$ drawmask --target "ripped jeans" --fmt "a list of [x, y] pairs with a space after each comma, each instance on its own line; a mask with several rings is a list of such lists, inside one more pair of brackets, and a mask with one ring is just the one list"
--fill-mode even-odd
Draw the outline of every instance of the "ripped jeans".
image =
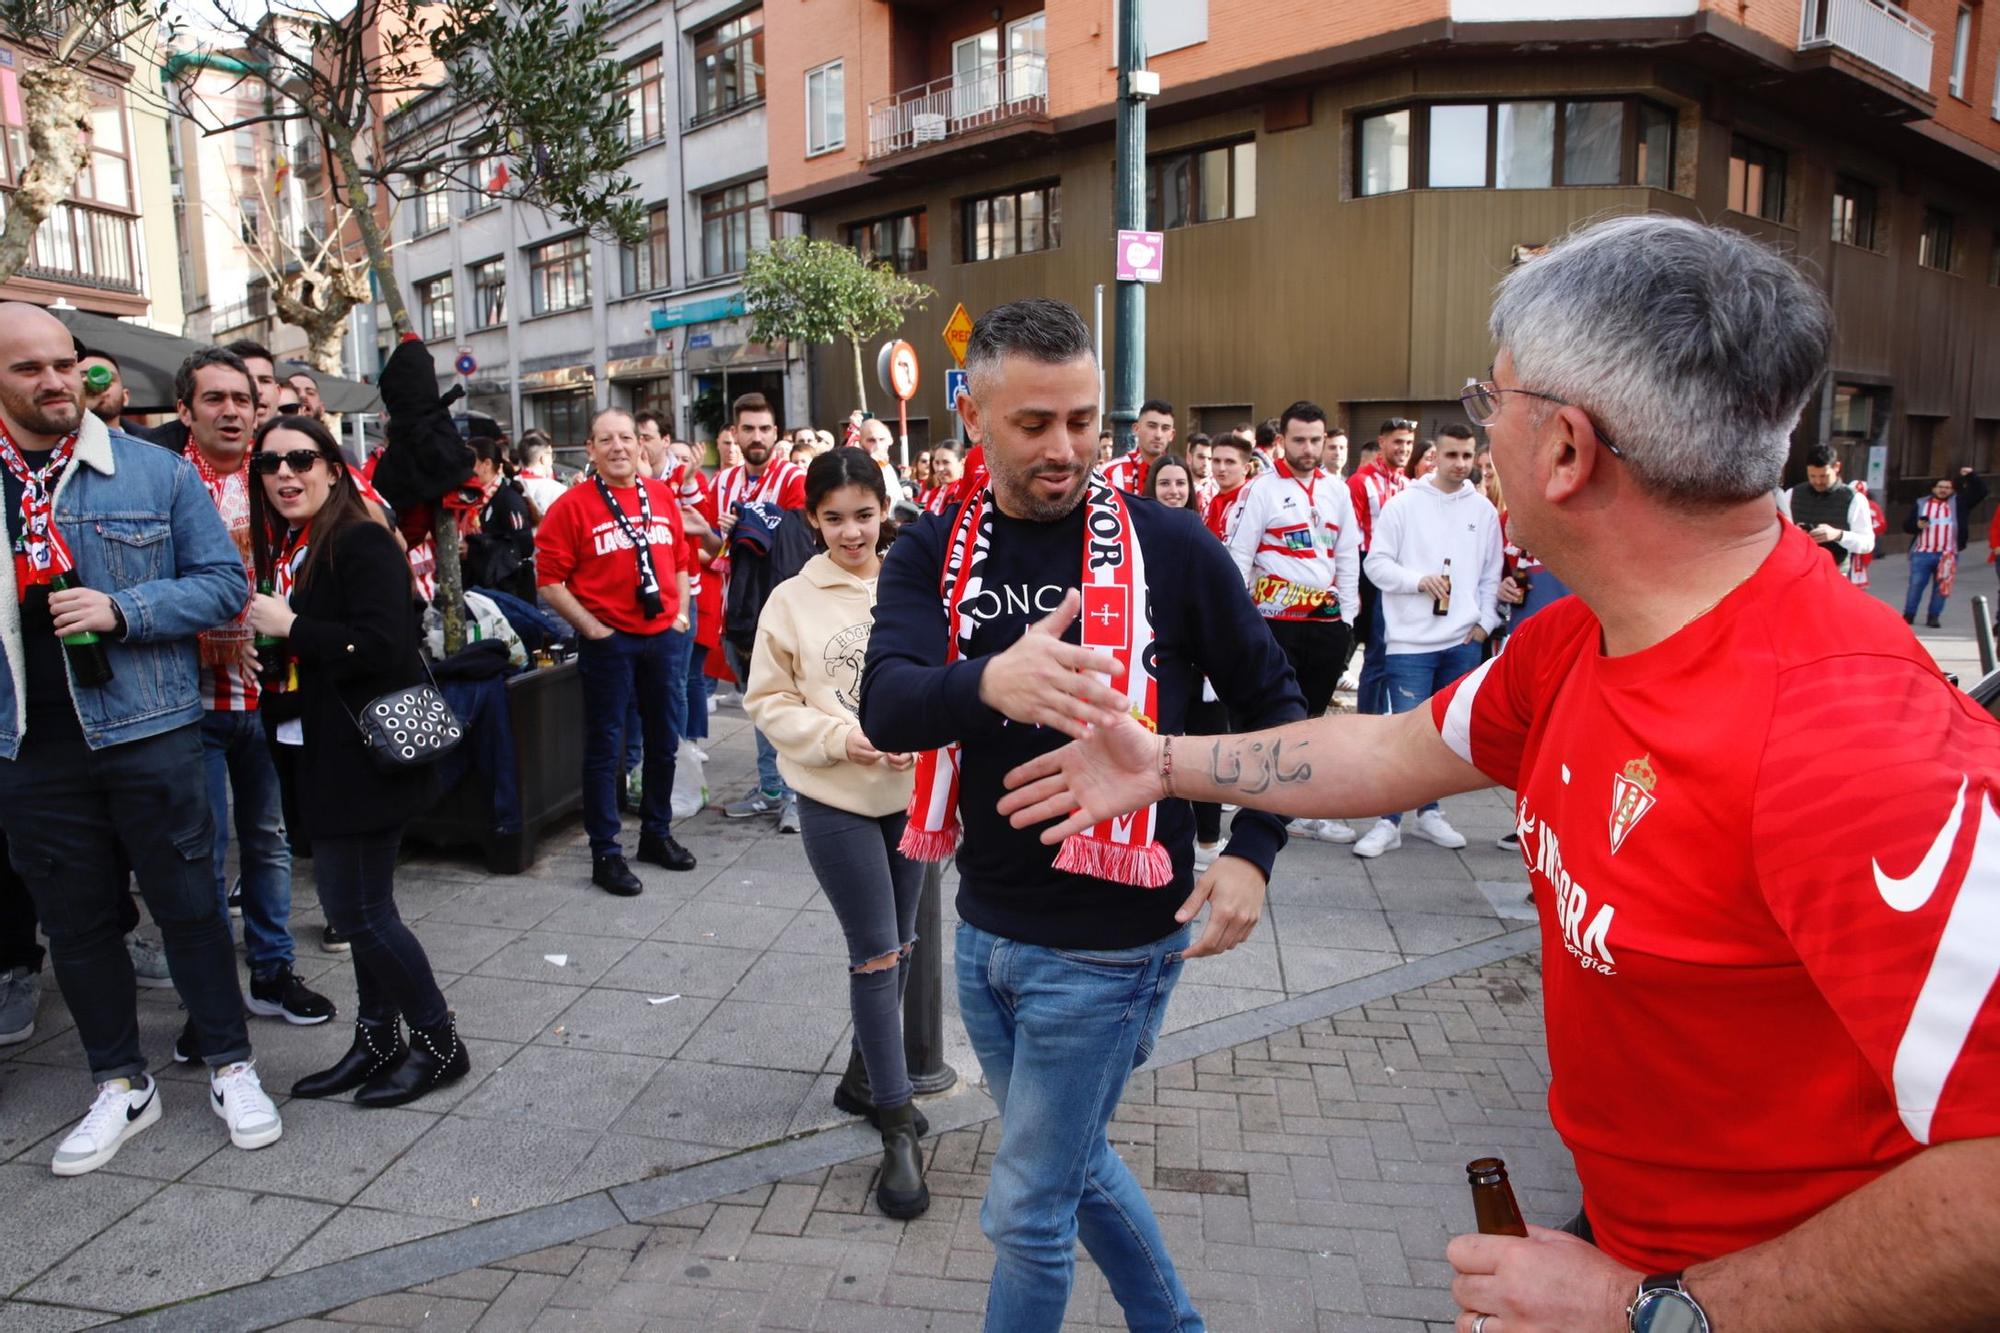
[[886, 1108], [908, 1103], [913, 1096], [903, 1044], [901, 1006], [923, 877], [923, 867], [896, 850], [907, 821], [903, 811], [875, 818], [851, 813], [801, 795], [798, 807], [806, 856], [845, 933], [850, 960], [850, 1000], [856, 1041], [866, 1069], [875, 1106]]

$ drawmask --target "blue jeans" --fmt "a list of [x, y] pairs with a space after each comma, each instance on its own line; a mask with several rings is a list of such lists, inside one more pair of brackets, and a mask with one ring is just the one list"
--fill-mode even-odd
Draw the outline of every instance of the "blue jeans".
[[1910, 555], [1909, 581], [1903, 611], [1905, 620], [1913, 620], [1928, 586], [1931, 591], [1927, 619], [1936, 620], [1941, 616], [1947, 601], [1947, 596], [1933, 585], [1943, 558], [1943, 553], [1912, 551]]
[[[1391, 712], [1399, 714], [1413, 711], [1422, 706], [1438, 691], [1479, 666], [1483, 655], [1482, 644], [1468, 643], [1435, 652], [1385, 655], [1385, 674]], [[1434, 800], [1421, 808], [1425, 811], [1437, 810], [1440, 806]], [[1401, 813], [1385, 815], [1391, 822], [1400, 823]]]
[[689, 639], [672, 629], [644, 636], [616, 630], [604, 640], [578, 639], [578, 673], [583, 691], [585, 740], [582, 781], [584, 820], [593, 856], [622, 855], [617, 796], [629, 711], [638, 710], [644, 742], [641, 826], [643, 835], [666, 837], [669, 833], [677, 738], [673, 703], [683, 690]]
[[1135, 1330], [1201, 1331], [1206, 1327], [1175, 1270], [1145, 1193], [1108, 1142], [1107, 1127], [1130, 1074], [1151, 1054], [1190, 936], [1186, 928], [1150, 946], [1106, 951], [1060, 950], [1009, 940], [961, 922], [956, 934], [956, 971], [963, 1022], [1002, 1117], [1003, 1132], [981, 1213], [982, 1230], [997, 1250], [984, 1327], [991, 1333], [1054, 1333], [1062, 1324], [1073, 1283], [1075, 1244], [1080, 1237]]
[[[759, 788], [766, 796], [780, 799], [791, 792], [779, 774], [775, 748], [762, 732], [753, 727]], [[724, 640], [725, 659], [738, 682], [739, 693], [746, 691], [750, 665], [749, 656], [741, 654]]]
[[229, 885], [225, 864], [232, 793], [243, 893], [243, 936], [246, 958], [253, 976], [263, 978], [294, 963], [294, 946], [289, 930], [292, 888], [291, 854], [283, 817], [281, 791], [260, 715], [253, 711], [204, 710], [201, 727], [208, 795], [215, 829], [211, 859], [218, 900], [225, 924], [229, 919], [226, 903]]
[[703, 668], [708, 648], [695, 641], [700, 619], [698, 609], [692, 602], [688, 608], [690, 653], [684, 690], [685, 712], [681, 733], [684, 738], [691, 740], [705, 739], [709, 733], [707, 707], [708, 679]]

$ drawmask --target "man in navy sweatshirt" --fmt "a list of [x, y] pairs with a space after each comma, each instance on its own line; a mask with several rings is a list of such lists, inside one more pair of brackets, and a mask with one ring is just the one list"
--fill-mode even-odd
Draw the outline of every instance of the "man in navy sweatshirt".
[[[960, 405], [969, 438], [982, 443], [989, 479], [914, 525], [892, 546], [883, 569], [862, 692], [861, 726], [885, 750], [946, 753], [921, 768], [906, 849], [939, 858], [956, 842], [961, 877], [956, 961], [962, 1017], [1006, 1126], [981, 1220], [997, 1251], [986, 1328], [1016, 1333], [1058, 1329], [1067, 1305], [1079, 1235], [1136, 1327], [1204, 1328], [1175, 1272], [1144, 1193], [1108, 1143], [1105, 1129], [1131, 1071], [1148, 1056], [1185, 959], [1221, 953], [1247, 938], [1260, 916], [1271, 866], [1286, 837], [1282, 821], [1253, 813], [1236, 824], [1226, 851], [1196, 882], [1191, 808], [1176, 800], [1070, 840], [1060, 854], [994, 813], [1006, 772], [1077, 735], [1080, 703], [1140, 714], [1164, 733], [1177, 730], [1204, 674], [1246, 728], [1304, 717], [1303, 701], [1286, 661], [1251, 602], [1229, 556], [1192, 514], [1119, 493], [1096, 472], [1099, 374], [1088, 328], [1071, 306], [1035, 298], [995, 308], [977, 320], [967, 355], [971, 394]], [[1199, 943], [1188, 944], [1203, 903], [1211, 910]]]

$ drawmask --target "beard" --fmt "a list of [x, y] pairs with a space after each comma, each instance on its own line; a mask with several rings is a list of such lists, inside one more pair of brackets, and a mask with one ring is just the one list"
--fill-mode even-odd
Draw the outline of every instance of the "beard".
[[81, 423], [83, 412], [80, 396], [45, 398], [0, 393], [0, 405], [15, 422], [28, 431], [42, 435], [63, 436], [77, 429]]
[[[1077, 463], [1059, 472], [1044, 465], [1021, 469], [1014, 468], [994, 454], [988, 453], [987, 463], [991, 485], [1004, 510], [1014, 516], [1035, 522], [1053, 522], [1069, 515], [1081, 500], [1088, 485], [1089, 467]], [[1060, 496], [1050, 497], [1033, 490], [1033, 484], [1039, 477], [1067, 476], [1071, 482], [1069, 490]]]

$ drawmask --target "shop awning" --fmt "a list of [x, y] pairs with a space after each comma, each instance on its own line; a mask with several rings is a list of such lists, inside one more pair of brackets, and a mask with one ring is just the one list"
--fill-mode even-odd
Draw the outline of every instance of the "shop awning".
[[[130, 396], [128, 410], [136, 414], [174, 411], [173, 380], [184, 359], [205, 345], [196, 341], [105, 316], [74, 309], [55, 308], [51, 310], [88, 349], [102, 351], [117, 361]], [[380, 412], [380, 398], [375, 386], [312, 370], [328, 412]], [[286, 361], [278, 366], [281, 375], [293, 366]]]

